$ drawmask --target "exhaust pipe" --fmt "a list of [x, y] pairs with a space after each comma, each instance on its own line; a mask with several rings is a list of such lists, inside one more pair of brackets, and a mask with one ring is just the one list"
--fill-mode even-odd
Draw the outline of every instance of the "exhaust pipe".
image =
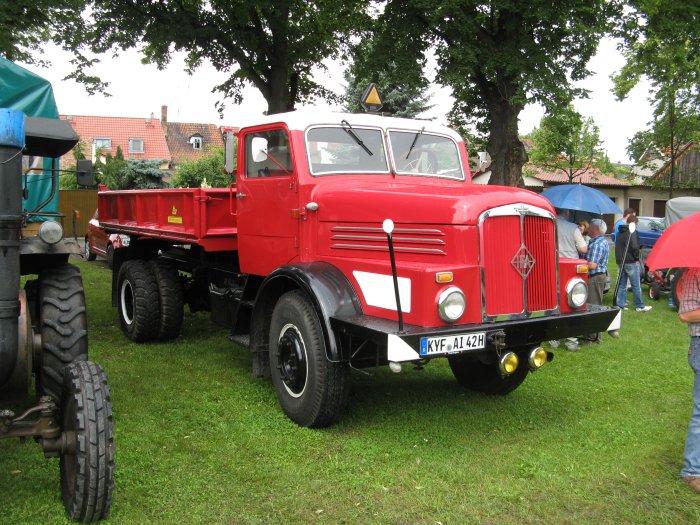
[[15, 110], [0, 108], [0, 387], [6, 383], [11, 376], [17, 361], [19, 338], [18, 319], [20, 311], [19, 295], [20, 279], [20, 259], [19, 252], [22, 203], [21, 174], [22, 153], [25, 138], [24, 127], [24, 113]]

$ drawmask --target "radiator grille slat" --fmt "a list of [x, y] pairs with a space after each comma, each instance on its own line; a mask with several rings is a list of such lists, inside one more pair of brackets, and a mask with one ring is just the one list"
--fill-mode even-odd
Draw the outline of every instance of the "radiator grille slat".
[[552, 221], [542, 217], [526, 216], [525, 221], [525, 243], [536, 262], [527, 280], [527, 308], [530, 312], [554, 309], [557, 305], [556, 284], [556, 263], [555, 252], [556, 240]]

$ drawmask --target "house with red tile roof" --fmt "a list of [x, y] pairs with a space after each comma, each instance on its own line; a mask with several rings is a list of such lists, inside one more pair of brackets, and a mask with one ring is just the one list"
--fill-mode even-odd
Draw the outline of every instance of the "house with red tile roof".
[[214, 148], [224, 148], [224, 140], [221, 130], [214, 124], [171, 122], [167, 121], [167, 106], [161, 106], [161, 122], [171, 157], [171, 169], [176, 170], [178, 165], [185, 161], [194, 160], [205, 155]]
[[[86, 158], [94, 161], [97, 154], [101, 153], [103, 159], [108, 153], [114, 156], [120, 146], [125, 159], [148, 160], [162, 160], [161, 168], [166, 169], [170, 163], [171, 156], [160, 121], [152, 116], [147, 118], [92, 116], [72, 115], [61, 115], [60, 118], [68, 121], [80, 138]], [[64, 157], [65, 165], [76, 164], [71, 152]]]

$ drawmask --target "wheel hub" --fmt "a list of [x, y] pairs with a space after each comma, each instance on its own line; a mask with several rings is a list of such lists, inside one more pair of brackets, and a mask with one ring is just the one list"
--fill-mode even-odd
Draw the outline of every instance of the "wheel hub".
[[290, 394], [296, 397], [300, 396], [305, 388], [307, 376], [307, 367], [306, 352], [304, 342], [297, 328], [292, 325], [286, 325], [282, 331], [278, 343], [277, 367], [280, 372], [280, 376]]

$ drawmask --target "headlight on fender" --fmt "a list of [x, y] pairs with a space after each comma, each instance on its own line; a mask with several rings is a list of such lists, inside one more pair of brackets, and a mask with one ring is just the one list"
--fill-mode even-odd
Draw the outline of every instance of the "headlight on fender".
[[52, 221], [47, 221], [42, 223], [39, 230], [39, 236], [41, 240], [48, 244], [52, 245], [58, 243], [63, 237], [63, 231], [62, 227], [58, 222]]
[[587, 285], [582, 278], [574, 278], [569, 281], [566, 287], [568, 304], [572, 308], [578, 309], [584, 306], [587, 300]]
[[463, 315], [466, 307], [466, 300], [462, 291], [456, 287], [449, 287], [442, 291], [439, 296], [437, 301], [438, 311], [440, 318], [447, 322], [455, 322]]

